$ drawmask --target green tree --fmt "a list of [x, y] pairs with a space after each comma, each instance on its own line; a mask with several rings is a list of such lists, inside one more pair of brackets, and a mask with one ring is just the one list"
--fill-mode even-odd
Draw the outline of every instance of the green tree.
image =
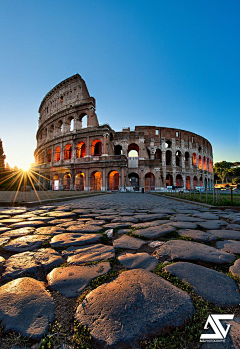
[[216, 162], [214, 165], [214, 174], [218, 176], [222, 181], [222, 183], [223, 183], [227, 176], [231, 175], [231, 170], [234, 165], [234, 164], [230, 162], [223, 161], [221, 162]]

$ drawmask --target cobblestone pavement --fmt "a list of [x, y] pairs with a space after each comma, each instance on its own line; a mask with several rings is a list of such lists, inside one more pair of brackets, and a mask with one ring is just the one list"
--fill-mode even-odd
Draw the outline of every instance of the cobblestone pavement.
[[[219, 307], [235, 316], [224, 348], [240, 348], [239, 304], [240, 300], [239, 288], [240, 272], [240, 213], [233, 209], [219, 210], [181, 202], [153, 195], [134, 193], [120, 193], [92, 197], [33, 208], [0, 208], [0, 263], [1, 279], [0, 294], [1, 348], [21, 347], [42, 348], [140, 348], [140, 340], [145, 348], [151, 347], [146, 338], [155, 337], [170, 327], [173, 329], [179, 326], [184, 329], [185, 321], [190, 321], [198, 310], [195, 305], [193, 295], [202, 297], [203, 304]], [[175, 283], [176, 278], [188, 283], [194, 293]], [[82, 329], [78, 322], [87, 327], [91, 336], [91, 341]], [[195, 337], [188, 346], [199, 347]], [[202, 348], [209, 348], [205, 342]], [[219, 348], [211, 344], [213, 348]]]

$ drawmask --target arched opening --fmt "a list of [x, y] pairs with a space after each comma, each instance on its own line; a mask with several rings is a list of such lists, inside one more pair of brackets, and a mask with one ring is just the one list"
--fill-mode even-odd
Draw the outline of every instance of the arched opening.
[[167, 150], [166, 153], [166, 165], [172, 165], [172, 152], [169, 150]]
[[70, 124], [70, 132], [74, 131], [74, 119], [71, 119]]
[[183, 187], [183, 182], [182, 175], [179, 175], [179, 173], [176, 177], [176, 187], [181, 187], [179, 188]]
[[59, 175], [57, 174], [55, 174], [53, 178], [53, 190], [59, 190]]
[[149, 174], [148, 172], [145, 176], [145, 189], [146, 193], [148, 191], [155, 190], [155, 178], [154, 174], [153, 174], [149, 172]]
[[203, 168], [206, 172], [207, 168], [207, 161], [205, 155], [203, 158]]
[[52, 124], [49, 129], [49, 138], [55, 137], [54, 136], [54, 125]]
[[205, 182], [204, 188], [205, 186], [205, 191], [207, 188], [207, 186], [208, 182], [206, 177], [204, 182]]
[[197, 157], [195, 153], [193, 153], [193, 166], [197, 166]]
[[75, 177], [75, 189], [79, 191], [84, 191], [85, 185], [85, 176], [83, 172], [78, 172]]
[[79, 118], [80, 122], [80, 128], [87, 128], [87, 114], [85, 113], [83, 114], [81, 114]]
[[47, 162], [50, 163], [52, 159], [52, 152], [50, 148], [47, 153]]
[[128, 176], [130, 182], [130, 186], [132, 187], [134, 191], [139, 191], [139, 178], [138, 174], [134, 173], [130, 173]]
[[209, 171], [209, 158], [207, 158], [207, 171]]
[[114, 155], [122, 155], [122, 146], [120, 145], [115, 145], [114, 148]]
[[63, 123], [60, 119], [56, 125], [56, 134], [59, 135], [63, 133]]
[[194, 176], [193, 179], [193, 186], [195, 190], [198, 185], [198, 183], [197, 176]]
[[185, 166], [189, 166], [189, 162], [190, 158], [189, 152], [185, 152]]
[[151, 159], [151, 153], [149, 148], [145, 148], [147, 149], [148, 158]]
[[157, 149], [155, 153], [155, 159], [159, 160], [160, 164], [162, 161], [162, 153], [160, 149]]
[[72, 148], [71, 144], [67, 144], [65, 147], [64, 154], [64, 159], [66, 160], [70, 160], [72, 157]]
[[190, 190], [191, 186], [190, 181], [190, 176], [187, 176], [186, 179], [186, 189], [189, 190]]
[[202, 158], [200, 154], [198, 158], [199, 160], [199, 169], [202, 169]]
[[60, 161], [60, 155], [61, 151], [59, 146], [58, 145], [55, 149], [54, 161], [56, 162]]
[[86, 153], [86, 146], [84, 142], [80, 142], [77, 144], [76, 151], [76, 158], [84, 158]]
[[111, 171], [108, 176], [108, 190], [112, 191], [114, 190], [118, 191], [119, 189], [119, 173], [116, 171]]
[[69, 173], [65, 173], [64, 177], [63, 178], [63, 189], [66, 190], [70, 190], [71, 182], [71, 174]]
[[97, 171], [96, 171], [92, 173], [91, 180], [91, 190], [94, 191], [101, 191], [101, 172]]
[[168, 174], [167, 173], [166, 180], [166, 187], [174, 185], [173, 184], [173, 179], [172, 175]]
[[180, 151], [176, 151], [176, 166], [181, 166], [181, 152]]
[[199, 186], [202, 187], [203, 185], [203, 180], [202, 175], [199, 180]]
[[129, 145], [128, 148], [128, 157], [138, 157], [139, 153], [139, 148], [137, 144], [133, 143]]
[[168, 139], [165, 143], [165, 148], [171, 148], [172, 144], [173, 143], [169, 140]]
[[92, 156], [101, 156], [102, 154], [102, 142], [99, 140], [94, 140], [92, 143], [91, 152]]

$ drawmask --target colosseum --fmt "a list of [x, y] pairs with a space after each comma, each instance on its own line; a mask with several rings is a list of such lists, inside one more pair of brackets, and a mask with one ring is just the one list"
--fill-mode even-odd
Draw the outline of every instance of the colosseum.
[[115, 131], [107, 124], [100, 125], [95, 111], [95, 99], [90, 96], [85, 81], [77, 74], [57, 84], [44, 98], [39, 108], [39, 122], [37, 134], [37, 147], [34, 154], [37, 170], [40, 175], [40, 185], [48, 189], [57, 190], [104, 191], [164, 191], [167, 187], [174, 188], [192, 189], [199, 187], [212, 188], [214, 183], [213, 174], [213, 160], [212, 147], [209, 141], [194, 133], [179, 129], [156, 126], [135, 126], [134, 131], [124, 127], [121, 131]]

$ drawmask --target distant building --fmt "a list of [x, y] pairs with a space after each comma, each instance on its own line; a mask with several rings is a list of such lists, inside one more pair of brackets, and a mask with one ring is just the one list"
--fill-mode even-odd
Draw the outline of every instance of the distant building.
[[134, 130], [126, 128], [119, 132], [114, 131], [108, 124], [99, 125], [98, 119], [95, 110], [95, 99], [89, 95], [85, 82], [78, 73], [77, 74], [56, 85], [44, 98], [39, 108], [39, 125], [37, 133], [37, 147], [34, 154], [38, 172], [42, 175], [41, 180], [43, 186], [56, 190], [91, 190], [98, 191], [117, 190], [121, 191], [132, 190], [136, 191], [160, 190], [169, 186], [174, 186], [188, 189], [200, 186], [213, 187], [213, 162], [212, 147], [209, 141], [198, 135], [188, 131], [178, 129], [155, 126], [136, 126]]

